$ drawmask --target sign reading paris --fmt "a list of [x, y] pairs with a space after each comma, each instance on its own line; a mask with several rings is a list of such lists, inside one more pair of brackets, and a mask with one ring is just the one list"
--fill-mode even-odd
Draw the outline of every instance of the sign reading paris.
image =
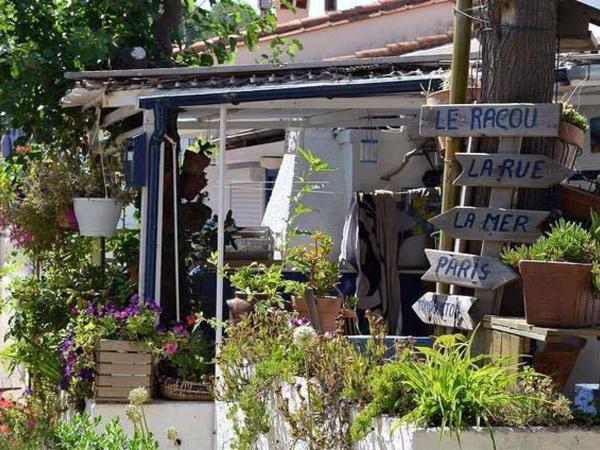
[[489, 136], [493, 137], [538, 136], [558, 136], [560, 113], [560, 104], [485, 104], [463, 105], [457, 104], [449, 105], [421, 106], [420, 135], [426, 137], [444, 136], [449, 137], [466, 137]]

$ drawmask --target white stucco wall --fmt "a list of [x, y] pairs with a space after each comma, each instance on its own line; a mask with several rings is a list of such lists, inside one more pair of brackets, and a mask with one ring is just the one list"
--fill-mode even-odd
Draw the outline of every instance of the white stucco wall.
[[[363, 20], [289, 36], [302, 42], [304, 49], [296, 55], [294, 62], [317, 61], [338, 56], [350, 55], [357, 51], [374, 48], [383, 47], [390, 43], [406, 41], [421, 36], [434, 35], [448, 32], [452, 27], [453, 19], [452, 10], [453, 2], [444, 2], [422, 6], [416, 5], [410, 9], [400, 13], [377, 16], [367, 20]], [[262, 54], [270, 54], [270, 41], [264, 41], [259, 43], [257, 47], [252, 53], [245, 47], [240, 47], [236, 56], [236, 64], [254, 64]]]
[[[175, 401], [156, 400], [144, 406], [145, 413], [149, 428], [159, 445], [159, 450], [175, 450], [174, 446], [167, 440], [165, 431], [167, 427], [173, 426], [178, 430], [181, 443], [179, 450], [213, 450], [214, 402]], [[125, 404], [96, 404], [94, 400], [87, 400], [86, 410], [92, 417], [102, 417], [101, 425], [105, 425], [112, 417], [119, 417], [121, 425], [129, 435], [133, 432], [132, 425], [125, 415], [124, 410]]]

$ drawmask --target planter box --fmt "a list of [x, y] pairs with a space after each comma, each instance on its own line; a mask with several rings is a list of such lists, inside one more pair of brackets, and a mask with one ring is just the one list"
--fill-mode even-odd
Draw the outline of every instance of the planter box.
[[559, 201], [561, 210], [565, 213], [566, 216], [583, 220], [589, 220], [591, 209], [600, 214], [600, 198], [592, 193], [573, 186], [565, 185], [560, 185]]
[[600, 301], [593, 297], [591, 290], [591, 264], [581, 264], [565, 262], [530, 261], [524, 260], [519, 262], [519, 270], [522, 277], [526, 320], [528, 324], [543, 327], [571, 328], [591, 326], [598, 323], [600, 316]]
[[[372, 430], [367, 437], [352, 444], [352, 450], [493, 450], [493, 444], [488, 430], [484, 428], [471, 428], [462, 431], [460, 445], [455, 437], [446, 432], [442, 440], [438, 428], [420, 429], [406, 423], [395, 428], [398, 418], [382, 416], [373, 421]], [[600, 428], [587, 429], [579, 428], [549, 428], [535, 427], [523, 428], [493, 427], [497, 450], [523, 450], [527, 449], [562, 450], [598, 450], [600, 441]], [[271, 422], [271, 428], [268, 434], [260, 436], [254, 448], [262, 450], [309, 450], [306, 443], [291, 436], [284, 419], [276, 413]], [[216, 402], [217, 449], [228, 449], [235, 438], [233, 423], [227, 418], [228, 404], [223, 402]]]
[[131, 390], [138, 387], [145, 387], [152, 395], [152, 352], [143, 344], [138, 342], [109, 340], [101, 340], [96, 353], [95, 398], [97, 402], [111, 402], [124, 403], [128, 402], [128, 395]]

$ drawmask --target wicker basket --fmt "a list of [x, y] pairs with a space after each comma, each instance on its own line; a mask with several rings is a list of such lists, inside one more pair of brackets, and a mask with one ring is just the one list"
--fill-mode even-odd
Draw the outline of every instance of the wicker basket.
[[213, 390], [213, 380], [211, 376], [207, 381], [195, 382], [180, 379], [166, 378], [162, 378], [160, 381], [160, 394], [166, 399], [180, 401], [214, 401]]

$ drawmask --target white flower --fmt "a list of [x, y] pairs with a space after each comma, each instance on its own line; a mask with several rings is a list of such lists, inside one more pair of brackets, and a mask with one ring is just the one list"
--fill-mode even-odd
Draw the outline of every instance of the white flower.
[[299, 349], [304, 350], [308, 348], [311, 344], [313, 340], [316, 335], [316, 331], [309, 325], [301, 325], [296, 328], [293, 333], [293, 338], [294, 342]]
[[178, 430], [174, 427], [173, 426], [169, 426], [166, 430], [166, 436], [169, 441], [175, 441], [179, 438], [179, 434]]
[[143, 415], [142, 411], [140, 406], [132, 404], [125, 406], [125, 414], [127, 417], [134, 425], [140, 423], [142, 419]]
[[147, 389], [143, 387], [139, 387], [130, 391], [129, 396], [129, 400], [131, 404], [139, 406], [148, 401], [149, 397], [149, 394]]

